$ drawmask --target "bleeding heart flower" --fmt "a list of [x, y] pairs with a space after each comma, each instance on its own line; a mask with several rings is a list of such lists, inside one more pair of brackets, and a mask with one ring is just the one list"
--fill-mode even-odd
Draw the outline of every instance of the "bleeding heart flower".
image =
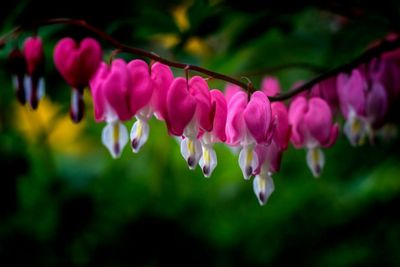
[[[272, 132], [272, 140], [270, 144], [265, 144], [257, 145], [255, 149], [259, 162], [258, 166], [254, 172], [255, 178], [253, 181], [253, 189], [259, 201], [260, 205], [264, 205], [268, 200], [274, 189], [274, 183], [271, 174], [279, 171], [283, 151], [287, 149], [288, 144], [290, 137], [291, 129], [288, 120], [288, 114], [287, 109], [282, 102], [273, 102], [271, 106], [273, 122]], [[280, 91], [273, 93], [275, 94]]]
[[233, 95], [228, 104], [228, 109], [226, 127], [227, 144], [234, 146], [240, 145], [242, 148], [239, 157], [239, 164], [242, 170], [243, 175], [245, 179], [249, 179], [255, 169], [257, 168], [259, 161], [254, 149], [256, 144], [266, 144], [270, 142], [272, 134], [272, 118], [270, 102], [264, 93], [260, 92], [256, 92], [252, 94], [250, 101], [248, 101], [248, 97], [246, 93], [240, 91]]
[[90, 85], [93, 98], [94, 110], [96, 121], [106, 121], [107, 124], [102, 133], [102, 142], [109, 150], [113, 158], [119, 157], [128, 141], [128, 132], [125, 125], [120, 122], [128, 120], [132, 117], [132, 115], [129, 104], [129, 95], [131, 87], [131, 80], [130, 73], [126, 64], [122, 59], [115, 59], [109, 67], [106, 63], [102, 63], [95, 75], [90, 81]]
[[304, 147], [308, 149], [307, 158], [307, 162], [314, 176], [318, 178], [324, 165], [324, 156], [320, 147], [330, 147], [336, 140], [338, 133], [338, 125], [332, 123], [332, 113], [330, 108], [326, 101], [317, 97], [313, 97], [308, 100], [304, 97], [298, 97], [291, 103], [288, 116], [289, 118], [289, 122], [292, 128], [291, 141], [296, 148], [300, 148]]
[[168, 119], [167, 124], [170, 134], [183, 137], [181, 144], [181, 153], [187, 162], [190, 169], [194, 169], [201, 157], [201, 144], [198, 138], [200, 131], [208, 132], [212, 130], [213, 126], [213, 122], [211, 117], [212, 111], [211, 97], [208, 86], [205, 80], [198, 76], [194, 76], [188, 81], [183, 78], [176, 78], [171, 85], [167, 95], [167, 107]]
[[23, 47], [23, 53], [26, 61], [27, 67], [27, 75], [24, 80], [25, 94], [26, 99], [30, 104], [30, 106], [35, 110], [38, 106], [39, 101], [44, 95], [44, 81], [43, 77], [44, 73], [44, 63], [45, 65], [43, 46], [41, 38], [36, 36], [34, 37], [30, 37], [25, 40]]
[[96, 72], [100, 64], [102, 56], [101, 48], [98, 42], [91, 38], [85, 38], [78, 44], [71, 38], [64, 38], [58, 42], [54, 50], [54, 62], [56, 67], [65, 80], [72, 88], [70, 113], [72, 120], [76, 123], [82, 119], [84, 110], [83, 93], [84, 88], [89, 85], [89, 81]]
[[138, 153], [147, 140], [149, 135], [150, 128], [148, 123], [153, 111], [150, 105], [150, 101], [152, 97], [153, 88], [147, 63], [142, 60], [134, 60], [129, 63], [127, 67], [129, 71], [131, 81], [131, 85], [129, 89], [129, 103], [131, 115], [136, 117], [136, 121], [133, 125], [130, 134], [131, 146], [134, 153]]

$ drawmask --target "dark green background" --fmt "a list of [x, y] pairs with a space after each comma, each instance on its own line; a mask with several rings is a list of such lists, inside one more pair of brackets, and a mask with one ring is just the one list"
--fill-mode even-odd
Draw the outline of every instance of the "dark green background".
[[[341, 134], [335, 146], [325, 151], [326, 165], [321, 179], [313, 179], [306, 165], [305, 151], [291, 148], [284, 154], [281, 173], [274, 175], [276, 188], [267, 205], [260, 207], [252, 191], [252, 183], [243, 180], [236, 158], [224, 145], [217, 145], [218, 165], [211, 179], [202, 178], [201, 170], [189, 171], [179, 152], [179, 145], [167, 133], [164, 124], [152, 118], [149, 142], [137, 156], [126, 147], [121, 159], [113, 161], [100, 140], [103, 124], [95, 124], [89, 102], [85, 120], [78, 137], [65, 145], [62, 139], [49, 141], [52, 132], [61, 127], [58, 123], [67, 116], [70, 91], [54, 68], [51, 56], [55, 42], [66, 35], [78, 38], [90, 34], [74, 27], [50, 26], [38, 30], [45, 43], [47, 99], [60, 109], [45, 128], [33, 121], [36, 134], [21, 131], [19, 112], [32, 113], [26, 109], [17, 109], [9, 74], [6, 70], [6, 58], [13, 45], [22, 45], [24, 35], [0, 50], [0, 266], [43, 266], [156, 266], [169, 264], [191, 266], [398, 266], [400, 262], [400, 177], [399, 138], [353, 149]], [[24, 1], [3, 4], [0, 13], [2, 34], [18, 24], [49, 17], [69, 17], [84, 18], [125, 43], [152, 51], [167, 58], [198, 65], [237, 77], [248, 76], [258, 88], [263, 73], [277, 75], [287, 90], [298, 80], [308, 80], [323, 70], [345, 63], [363, 51], [372, 42], [400, 28], [399, 1], [380, 1], [371, 5], [358, 1], [306, 1], [293, 3], [289, 1], [202, 1], [186, 2], [190, 28], [181, 31], [171, 15], [174, 7], [182, 5], [179, 1], [116, 1], [92, 4], [74, 1]], [[306, 68], [286, 68], [278, 72], [268, 73], [268, 68], [300, 62], [316, 65], [318, 70]], [[179, 42], [167, 48], [153, 37], [172, 33]], [[204, 44], [194, 53], [185, 48], [194, 37]], [[77, 153], [66, 153], [69, 145], [85, 146]], [[223, 89], [224, 83], [212, 80], [211, 87]], [[106, 58], [113, 49], [103, 42]], [[394, 109], [391, 117], [398, 126], [398, 112]], [[77, 129], [69, 127], [60, 128], [67, 135]], [[173, 70], [177, 76], [183, 73], [179, 70]], [[122, 54], [127, 60], [134, 57]]]

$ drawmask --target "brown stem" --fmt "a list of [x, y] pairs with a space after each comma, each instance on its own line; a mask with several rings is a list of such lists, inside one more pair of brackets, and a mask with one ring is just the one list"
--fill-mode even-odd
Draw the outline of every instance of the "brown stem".
[[[5, 42], [9, 37], [17, 35], [22, 31], [27, 28], [33, 29], [48, 25], [61, 24], [73, 25], [84, 28], [106, 41], [120, 51], [133, 54], [151, 59], [169, 66], [181, 69], [194, 71], [205, 74], [213, 78], [225, 81], [240, 86], [249, 93], [254, 92], [256, 89], [249, 83], [247, 84], [229, 76], [219, 73], [194, 65], [187, 64], [168, 60], [148, 51], [138, 48], [126, 45], [120, 42], [105, 32], [83, 20], [64, 18], [57, 18], [34, 22], [28, 25], [22, 25], [15, 28], [0, 39], [1, 41]], [[389, 41], [384, 41], [380, 44], [367, 50], [359, 56], [348, 63], [332, 69], [294, 89], [282, 93], [273, 97], [269, 97], [271, 102], [276, 101], [282, 101], [290, 98], [299, 93], [307, 90], [311, 88], [316, 84], [324, 80], [343, 72], [348, 72], [362, 64], [368, 62], [374, 58], [379, 56], [383, 53], [394, 49], [400, 47], [400, 37], [395, 40]]]

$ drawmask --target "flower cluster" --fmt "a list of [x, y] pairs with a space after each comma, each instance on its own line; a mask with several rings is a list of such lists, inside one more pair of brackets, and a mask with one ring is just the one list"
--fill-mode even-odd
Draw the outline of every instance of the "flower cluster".
[[[265, 204], [274, 190], [272, 174], [279, 171], [283, 153], [288, 147], [290, 141], [296, 149], [307, 148], [306, 161], [314, 177], [320, 176], [326, 162], [322, 149], [332, 146], [338, 137], [339, 125], [333, 121], [340, 110], [345, 120], [343, 130], [352, 145], [361, 145], [367, 137], [373, 143], [377, 132], [386, 124], [388, 111], [400, 95], [400, 50], [384, 54], [381, 58], [372, 60], [336, 77], [331, 77], [314, 86], [309, 92], [298, 95], [288, 104], [284, 102], [270, 102], [269, 98], [281, 92], [279, 81], [273, 77], [264, 77], [260, 90], [249, 94], [237, 85], [228, 84], [224, 92], [217, 89], [210, 90], [207, 80], [199, 76], [189, 78], [175, 77], [169, 66], [156, 62], [150, 65], [144, 61], [137, 59], [127, 62], [122, 59], [115, 59], [108, 64], [102, 61], [102, 51], [98, 42], [90, 37], [78, 42], [70, 38], [64, 38], [58, 42], [54, 50], [54, 63], [63, 78], [72, 88], [70, 114], [73, 121], [78, 123], [84, 116], [83, 90], [88, 86], [93, 98], [95, 121], [107, 123], [102, 133], [102, 141], [113, 158], [118, 158], [129, 141], [133, 152], [138, 153], [148, 140], [150, 129], [148, 122], [152, 116], [166, 123], [169, 134], [180, 140], [180, 151], [189, 168], [194, 169], [199, 165], [205, 177], [210, 177], [217, 165], [217, 156], [213, 147], [214, 143], [224, 143], [238, 153], [238, 160], [244, 179], [248, 180], [253, 177], [253, 187], [260, 204]], [[39, 99], [43, 96], [44, 84], [42, 77], [44, 57], [41, 39], [37, 37], [30, 37], [25, 41], [23, 51], [15, 50], [10, 53], [10, 62], [17, 98], [22, 103], [28, 102], [33, 109], [37, 107]], [[134, 118], [135, 122], [129, 132], [123, 123]]]

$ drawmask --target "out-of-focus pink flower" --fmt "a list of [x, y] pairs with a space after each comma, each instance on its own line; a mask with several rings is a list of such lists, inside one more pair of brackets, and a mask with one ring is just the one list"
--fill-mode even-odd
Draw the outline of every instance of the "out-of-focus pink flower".
[[36, 37], [30, 37], [25, 40], [23, 47], [23, 52], [26, 62], [27, 70], [27, 74], [24, 80], [24, 84], [26, 101], [29, 102], [30, 106], [35, 110], [38, 106], [39, 101], [44, 95], [45, 88], [43, 76], [44, 72], [44, 54], [42, 41], [40, 37], [34, 36]]
[[268, 96], [274, 96], [280, 93], [281, 89], [278, 79], [274, 77], [270, 76], [267, 76], [263, 78], [261, 86], [261, 91], [262, 91]]
[[308, 148], [307, 158], [307, 162], [314, 176], [318, 177], [320, 174], [324, 165], [324, 156], [320, 148], [321, 147], [330, 147], [336, 140], [338, 133], [338, 125], [332, 123], [332, 113], [330, 108], [326, 101], [317, 97], [310, 98], [309, 100], [303, 97], [298, 97], [291, 103], [288, 116], [290, 125], [292, 126], [291, 141], [296, 148]]
[[349, 140], [352, 145], [358, 145], [362, 144], [367, 136], [373, 141], [375, 129], [382, 127], [384, 123], [388, 108], [388, 94], [384, 87], [385, 80], [382, 75], [382, 68], [385, 68], [385, 64], [378, 64], [378, 62], [373, 62], [368, 66], [363, 66], [358, 69], [354, 69], [350, 76], [343, 73], [338, 76], [338, 94], [342, 113], [346, 120], [344, 127], [344, 131]]
[[225, 88], [224, 92], [227, 103], [229, 103], [232, 96], [236, 94], [236, 93], [241, 91], [243, 92], [242, 88], [237, 85], [228, 83]]
[[245, 179], [249, 179], [258, 165], [259, 161], [254, 149], [257, 144], [266, 144], [270, 142], [272, 135], [271, 131], [272, 125], [272, 114], [270, 102], [263, 92], [257, 92], [253, 93], [249, 101], [246, 93], [241, 91], [233, 95], [228, 104], [227, 122], [226, 127], [227, 144], [233, 146], [240, 145], [242, 148], [239, 157], [239, 164], [242, 170], [243, 175]]
[[64, 38], [56, 44], [54, 51], [54, 62], [56, 67], [65, 80], [72, 88], [71, 103], [70, 112], [72, 120], [76, 123], [82, 119], [84, 110], [83, 93], [84, 88], [89, 85], [89, 81], [96, 72], [100, 64], [102, 56], [102, 51], [98, 42], [91, 38], [85, 38], [80, 43], [76, 43], [72, 38]]
[[330, 106], [332, 110], [337, 110], [339, 105], [339, 100], [337, 91], [336, 76], [327, 79], [315, 85], [311, 90], [311, 96], [314, 97], [319, 97], [325, 100]]

